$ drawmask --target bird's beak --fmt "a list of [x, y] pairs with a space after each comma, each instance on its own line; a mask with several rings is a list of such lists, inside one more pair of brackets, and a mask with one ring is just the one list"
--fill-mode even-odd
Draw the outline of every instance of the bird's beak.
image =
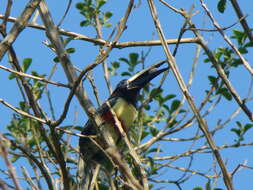
[[168, 67], [161, 69], [157, 69], [166, 62], [165, 61], [153, 65], [148, 68], [141, 71], [127, 80], [128, 87], [126, 88], [131, 89], [138, 89], [142, 88], [153, 79], [160, 74], [165, 71], [169, 69], [169, 67]]

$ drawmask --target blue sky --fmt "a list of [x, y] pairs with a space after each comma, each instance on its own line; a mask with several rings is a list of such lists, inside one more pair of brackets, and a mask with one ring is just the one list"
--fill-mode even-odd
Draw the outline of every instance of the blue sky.
[[[35, 70], [42, 74], [49, 73], [51, 68], [54, 63], [52, 60], [55, 56], [53, 52], [44, 45], [43, 41], [47, 40], [44, 31], [27, 28], [19, 36], [14, 45], [18, 57], [20, 61], [30, 56], [33, 60], [32, 65], [28, 72]], [[127, 24], [127, 28], [120, 40], [121, 42], [128, 41], [134, 41], [158, 39], [149, 11], [146, 1], [141, 1], [141, 6], [133, 10]], [[195, 77], [190, 91], [195, 101], [196, 105], [199, 105], [205, 96], [204, 90], [206, 90], [210, 87], [209, 82], [206, 76], [216, 73], [210, 67], [210, 63], [203, 63], [203, 51], [201, 51]], [[98, 52], [98, 47], [88, 42], [74, 40], [67, 46], [76, 48], [76, 52], [70, 56], [73, 63], [81, 69], [93, 62]], [[156, 1], [158, 12], [166, 37], [169, 39], [177, 38], [180, 30], [184, 22], [183, 18], [172, 12]], [[253, 151], [251, 147], [245, 147], [238, 149], [227, 149], [221, 151], [224, 161], [228, 161], [228, 170], [233, 170], [239, 163], [243, 163], [247, 160], [248, 165], [253, 165], [252, 157]], [[180, 45], [176, 58], [177, 63], [182, 74], [186, 81], [189, 77], [196, 48], [194, 44]], [[78, 1], [73, 0], [71, 10], [68, 14], [61, 28], [86, 35], [91, 37], [95, 37], [95, 31], [91, 28], [80, 28], [79, 23], [82, 18], [75, 6]], [[198, 14], [194, 16], [193, 21], [198, 28], [205, 28], [214, 29], [197, 0], [179, 0], [170, 2], [173, 6], [189, 10], [193, 3]], [[6, 80], [9, 74], [6, 71], [0, 70], [0, 85], [5, 89], [0, 92], [0, 97], [13, 105], [17, 106], [21, 96], [16, 87], [15, 81]], [[227, 117], [238, 107], [235, 101], [229, 101], [223, 100], [221, 104], [215, 108], [214, 112], [206, 118], [208, 122], [209, 129], [213, 129], [219, 120]], [[236, 89], [242, 97], [245, 97], [250, 84], [250, 75], [242, 66], [231, 72], [231, 80]], [[227, 8], [224, 14], [218, 13], [216, 6], [218, 1], [208, 1], [208, 6], [214, 13], [216, 19], [223, 27], [228, 26], [234, 23], [238, 20], [229, 2], [227, 4]], [[235, 126], [235, 121], [239, 120], [243, 123], [250, 123], [244, 114], [240, 113], [224, 130], [216, 135], [215, 138], [217, 145], [232, 143], [236, 136], [229, 130]], [[62, 125], [71, 125], [74, 121], [78, 125], [83, 125], [87, 119], [86, 115], [79, 105], [75, 98], [70, 108], [67, 118]], [[114, 13], [110, 23], [116, 24], [123, 15], [129, 1], [110, 0], [103, 10], [109, 10]], [[58, 87], [49, 86], [52, 93], [53, 104], [57, 107], [56, 114], [58, 117], [62, 111], [64, 103], [68, 94], [68, 90]], [[234, 178], [234, 183], [235, 189], [247, 189], [252, 183], [252, 170], [244, 169], [237, 173]], [[127, 57], [129, 53], [134, 52], [141, 53], [141, 51], [147, 52], [148, 48], [140, 47], [136, 48], [117, 49], [113, 50], [107, 60], [108, 64], [113, 61], [117, 60], [121, 57]], [[67, 5], [67, 1], [48, 1], [50, 11], [56, 23], [58, 23], [64, 12]], [[214, 165], [211, 154], [199, 154], [194, 157], [193, 168], [203, 171], [208, 170], [207, 166]], [[94, 69], [95, 82], [98, 86], [100, 99], [105, 100], [109, 95], [103, 78], [102, 67], [100, 66]], [[170, 155], [177, 154], [189, 148], [189, 143], [177, 142], [165, 142], [160, 145], [166, 149], [165, 155]], [[165, 92], [176, 94], [178, 99], [183, 97], [173, 75], [170, 73], [165, 83], [164, 88]], [[227, 46], [218, 33], [203, 33], [211, 49], [223, 46]], [[161, 47], [153, 47], [146, 62], [146, 66], [150, 65], [165, 58], [164, 53]], [[6, 132], [6, 126], [10, 121], [13, 112], [0, 104], [0, 110], [1, 114], [0, 119], [1, 131]], [[183, 189], [191, 189], [196, 186], [204, 186], [207, 180], [198, 176], [194, 176], [188, 181], [182, 185]], [[180, 138], [188, 138], [194, 136], [198, 129], [197, 123], [194, 126], [179, 133], [174, 134], [169, 137]], [[27, 1], [23, 0], [14, 1], [11, 16], [16, 17], [21, 13]], [[249, 14], [247, 19], [250, 26], [253, 22], [252, 16], [253, 8], [246, 1], [239, 1], [244, 13]], [[56, 73], [52, 79], [59, 82], [68, 83], [60, 65], [58, 65]], [[167, 174], [157, 177], [163, 179], [174, 179], [182, 175], [175, 170], [170, 170], [165, 173]], [[44, 96], [40, 104], [47, 112], [49, 110], [48, 104]], [[85, 83], [85, 88], [95, 104], [94, 98], [90, 86]], [[185, 160], [180, 160], [172, 164], [179, 166], [187, 167]], [[114, 87], [122, 77], [116, 75], [111, 81]], [[113, 28], [103, 30], [105, 39], [107, 39]], [[6, 55], [0, 64], [9, 67]], [[245, 142], [249, 142], [253, 138], [252, 134], [248, 134]], [[193, 33], [189, 31], [182, 37], [193, 37]], [[3, 14], [6, 1], [0, 8], [0, 13]], [[218, 187], [224, 188], [223, 182], [219, 179]], [[251, 53], [246, 56], [249, 61], [253, 58]], [[19, 167], [22, 163], [18, 163], [17, 168], [18, 174], [21, 175]], [[232, 29], [241, 29], [240, 25], [238, 24]], [[164, 189], [177, 189], [172, 185]], [[206, 144], [203, 140], [195, 146]], [[226, 34], [231, 36], [231, 30], [227, 30]], [[157, 84], [159, 80], [155, 80], [153, 84]], [[76, 113], [78, 111], [77, 120], [75, 121]], [[78, 141], [73, 137], [74, 144]], [[169, 46], [173, 52], [174, 46]], [[190, 109], [186, 103], [185, 108]], [[252, 107], [252, 102], [247, 105]], [[162, 184], [156, 187], [163, 187]], [[41, 20], [37, 21], [41, 24]], [[7, 26], [11, 27], [11, 23]]]

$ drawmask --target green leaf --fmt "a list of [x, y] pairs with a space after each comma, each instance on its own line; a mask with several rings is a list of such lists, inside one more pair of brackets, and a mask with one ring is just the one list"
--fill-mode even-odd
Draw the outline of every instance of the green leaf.
[[131, 64], [136, 65], [138, 64], [138, 60], [139, 54], [135, 53], [131, 53], [129, 54], [130, 62]]
[[142, 140], [149, 135], [149, 132], [145, 131], [143, 131], [141, 135], [141, 140]]
[[119, 58], [119, 60], [124, 62], [129, 65], [130, 65], [129, 60], [123, 57]]
[[152, 148], [148, 150], [147, 153], [158, 152], [159, 151], [160, 153], [161, 150], [157, 148]]
[[248, 131], [249, 129], [253, 127], [253, 124], [246, 124], [244, 127], [244, 132]]
[[144, 106], [144, 109], [148, 111], [149, 109], [150, 111], [151, 106], [150, 108], [150, 104], [149, 106], [148, 104]]
[[169, 106], [164, 104], [163, 106], [167, 112], [170, 112], [170, 110]]
[[11, 159], [11, 162], [14, 163], [21, 157], [18, 155], [13, 155]]
[[153, 98], [158, 96], [158, 93], [159, 95], [162, 91], [161, 88], [156, 88], [152, 89], [152, 90], [150, 94], [150, 97]]
[[242, 126], [242, 124], [238, 121], [236, 121], [236, 123], [239, 127], [240, 129]]
[[111, 13], [113, 12], [107, 11], [105, 14], [105, 18], [107, 19], [111, 18], [113, 14]]
[[233, 61], [231, 65], [234, 67], [237, 67], [242, 64], [242, 63], [241, 59], [237, 58], [239, 59], [233, 59]]
[[218, 3], [217, 8], [220, 13], [224, 13], [224, 12], [226, 8], [226, 0], [220, 0]]
[[56, 63], [59, 63], [60, 61], [58, 57], [56, 57], [52, 60]]
[[66, 49], [67, 53], [74, 53], [75, 52], [75, 48], [70, 48]]
[[229, 92], [227, 88], [222, 88], [218, 90], [217, 93], [220, 94], [225, 98], [230, 101], [232, 100], [232, 96], [230, 92]]
[[75, 126], [73, 127], [76, 131], [77, 130], [81, 132], [83, 130], [83, 126]]
[[97, 3], [96, 9], [97, 7], [98, 11], [106, 2], [106, 0], [98, 0]]
[[80, 10], [82, 10], [84, 7], [84, 3], [80, 2], [76, 4], [76, 8]]
[[238, 49], [241, 54], [245, 54], [249, 52], [248, 51], [245, 47], [242, 47], [238, 48]]
[[12, 74], [9, 74], [8, 79], [11, 80], [17, 77], [16, 76], [14, 73], [10, 73]]
[[164, 101], [167, 101], [177, 96], [174, 94], [170, 94], [164, 97]]
[[202, 187], [196, 187], [194, 188], [192, 189], [194, 190], [203, 190]]
[[112, 67], [116, 69], [120, 67], [120, 63], [116, 61], [111, 63]]
[[159, 132], [160, 131], [156, 128], [152, 127], [150, 128], [150, 132], [153, 137], [157, 135]]
[[210, 180], [208, 180], [205, 186], [205, 189], [207, 190], [211, 190]]
[[240, 129], [232, 128], [231, 131], [235, 133], [238, 137], [241, 136], [241, 130]]
[[236, 39], [237, 40], [239, 44], [243, 44], [244, 40], [245, 42], [246, 36], [246, 35], [244, 31], [237, 30], [233, 30], [233, 34], [232, 38]]
[[122, 71], [121, 76], [131, 76], [131, 73], [127, 72], [123, 72]]
[[82, 27], [87, 26], [91, 24], [89, 20], [85, 20], [81, 22], [80, 23], [81, 28]]
[[249, 42], [245, 44], [245, 47], [253, 47], [253, 43]]
[[210, 62], [210, 59], [209, 58], [205, 58], [204, 61], [204, 63], [206, 63]]
[[208, 78], [212, 86], [214, 86], [216, 89], [218, 87], [217, 78], [213, 76], [208, 76]]
[[22, 68], [23, 72], [26, 72], [30, 66], [32, 62], [32, 59], [30, 58], [25, 58], [23, 61]]
[[172, 102], [171, 109], [171, 113], [175, 111], [176, 109], [177, 111], [177, 109], [180, 105], [180, 101], [179, 100], [175, 100]]

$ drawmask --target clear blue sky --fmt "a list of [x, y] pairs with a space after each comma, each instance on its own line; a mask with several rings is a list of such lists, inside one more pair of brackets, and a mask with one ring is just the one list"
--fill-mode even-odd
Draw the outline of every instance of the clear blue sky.
[[[28, 28], [18, 37], [14, 45], [17, 55], [20, 61], [29, 56], [34, 60], [29, 71], [36, 70], [41, 74], [50, 72], [50, 69], [54, 63], [52, 60], [55, 56], [42, 42], [47, 40], [44, 31]], [[141, 7], [134, 10], [127, 23], [127, 28], [120, 41], [133, 41], [158, 39], [149, 11], [147, 3], [143, 0]], [[215, 73], [210, 68], [210, 64], [203, 63], [203, 50], [201, 53], [193, 85], [190, 91], [198, 106], [205, 96], [204, 90], [207, 90], [210, 86], [206, 76]], [[79, 68], [83, 68], [94, 60], [97, 53], [97, 47], [87, 42], [75, 40], [71, 42], [68, 47], [75, 47], [77, 52], [71, 55], [72, 62]], [[167, 39], [172, 39], [177, 37], [184, 21], [183, 18], [170, 11], [156, 1], [159, 14]], [[228, 161], [228, 169], [231, 171], [240, 163], [247, 161], [247, 164], [252, 166], [253, 151], [251, 147], [236, 149], [228, 149], [221, 151], [224, 161]], [[17, 106], [21, 96], [17, 88], [14, 80], [10, 81], [6, 78], [10, 75], [6, 71], [0, 70], [0, 85], [3, 87], [0, 93], [0, 97], [13, 105]], [[176, 58], [177, 63], [186, 81], [188, 79], [195, 54], [195, 45], [188, 44], [186, 45], [180, 45]], [[80, 1], [74, 0], [70, 10], [61, 28], [86, 35], [91, 37], [95, 37], [95, 33], [93, 29], [89, 28], [80, 28], [79, 23], [82, 18], [75, 8], [75, 4]], [[173, 6], [189, 10], [194, 3], [195, 9], [201, 11], [192, 19], [198, 28], [214, 28], [210, 24], [209, 20], [197, 0], [180, 0], [176, 1], [170, 1]], [[209, 128], [213, 129], [219, 120], [228, 117], [237, 107], [234, 101], [230, 102], [223, 100], [221, 105], [217, 107], [213, 113], [207, 118]], [[246, 89], [248, 89], [250, 83], [248, 71], [240, 67], [231, 73], [231, 79], [236, 89], [243, 98], [247, 95]], [[236, 22], [237, 18], [233, 11], [229, 2], [226, 10], [224, 14], [219, 14], [216, 8], [217, 1], [208, 1], [209, 8], [214, 11], [216, 20], [224, 27], [232, 24]], [[235, 135], [229, 131], [235, 125], [235, 121], [240, 120], [242, 123], [249, 122], [242, 112], [236, 119], [231, 122], [223, 132], [218, 134], [215, 139], [218, 145], [234, 143]], [[112, 11], [114, 14], [111, 20], [112, 24], [116, 24], [123, 15], [129, 1], [110, 0], [104, 9]], [[252, 184], [253, 170], [244, 169], [234, 176], [234, 183], [235, 189], [248, 189]], [[74, 123], [75, 112], [78, 112], [77, 125], [83, 125], [87, 119], [87, 117], [74, 98], [67, 118], [62, 125], [69, 125]], [[58, 107], [56, 115], [59, 116], [63, 108], [63, 106], [69, 91], [58, 87], [49, 87], [54, 93], [52, 94], [53, 104]], [[58, 23], [66, 8], [67, 1], [48, 1], [49, 7], [55, 22]], [[100, 99], [104, 100], [109, 96], [107, 88], [106, 90], [101, 67], [97, 67], [94, 71], [95, 80], [99, 90]], [[193, 168], [202, 171], [208, 170], [212, 160], [210, 154], [198, 155], [194, 157]], [[108, 59], [108, 63], [117, 60], [121, 57], [127, 57], [130, 52], [135, 52], [140, 53], [149, 49], [147, 48], [129, 48], [121, 50], [114, 49]], [[188, 150], [190, 143], [166, 143], [160, 145], [166, 147], [165, 155], [173, 155]], [[179, 100], [182, 96], [174, 77], [170, 74], [165, 83], [164, 88], [166, 93], [171, 93], [176, 94]], [[0, 124], [2, 132], [6, 132], [5, 127], [10, 121], [13, 112], [0, 104]], [[150, 65], [165, 58], [164, 54], [161, 47], [153, 47], [145, 65]], [[205, 33], [204, 36], [208, 41], [209, 45], [212, 49], [226, 45], [217, 33]], [[195, 176], [182, 185], [183, 189], [191, 189], [196, 186], [204, 186], [207, 180], [199, 176]], [[182, 138], [187, 138], [195, 135], [198, 126], [196, 124], [191, 128], [169, 137]], [[27, 1], [23, 0], [14, 1], [11, 16], [17, 17], [23, 9]], [[253, 22], [252, 14], [253, 8], [246, 1], [239, 1], [245, 13], [250, 15], [246, 18], [251, 26]], [[165, 175], [159, 176], [158, 179], [169, 179], [174, 180], [181, 175], [175, 170], [164, 171]], [[65, 76], [60, 65], [58, 65], [58, 69], [52, 80], [67, 83]], [[49, 110], [47, 101], [44, 97], [41, 102], [42, 107], [47, 111]], [[179, 161], [172, 164], [178, 166], [187, 167], [186, 161]], [[104, 30], [104, 39], [107, 39], [111, 32], [112, 28]], [[122, 78], [118, 76], [112, 78], [113, 87]], [[6, 55], [0, 64], [9, 67]], [[6, 1], [0, 5], [0, 13], [3, 15]], [[92, 92], [90, 86], [84, 87], [92, 97]], [[18, 162], [17, 167], [18, 175], [21, 176], [19, 167], [23, 162]], [[193, 37], [192, 32], [186, 32], [185, 37]], [[224, 188], [223, 181], [219, 180], [218, 187]], [[246, 58], [252, 61], [252, 54], [248, 54]], [[252, 139], [253, 135], [248, 133], [247, 139]], [[164, 189], [177, 189], [172, 185]], [[233, 29], [241, 29], [238, 23]], [[204, 141], [194, 146], [203, 145]], [[74, 144], [78, 141], [73, 137]], [[231, 35], [230, 29], [226, 34]], [[171, 51], [175, 46], [170, 46]], [[157, 187], [163, 187], [162, 184]], [[187, 103], [185, 108], [188, 109]], [[2, 164], [2, 158], [0, 162]]]

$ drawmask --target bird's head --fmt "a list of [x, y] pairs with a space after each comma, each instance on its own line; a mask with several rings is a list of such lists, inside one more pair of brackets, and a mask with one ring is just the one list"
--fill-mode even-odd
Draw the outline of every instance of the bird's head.
[[159, 67], [165, 63], [166, 62], [160, 62], [162, 63], [155, 64], [148, 68], [141, 71], [130, 78], [126, 80], [126, 79], [123, 80], [119, 82], [116, 88], [113, 92], [111, 96], [111, 98], [116, 97], [121, 97], [136, 106], [137, 98], [141, 89], [153, 79], [160, 74], [165, 71], [169, 69], [169, 67], [164, 68], [162, 69], [158, 69]]

